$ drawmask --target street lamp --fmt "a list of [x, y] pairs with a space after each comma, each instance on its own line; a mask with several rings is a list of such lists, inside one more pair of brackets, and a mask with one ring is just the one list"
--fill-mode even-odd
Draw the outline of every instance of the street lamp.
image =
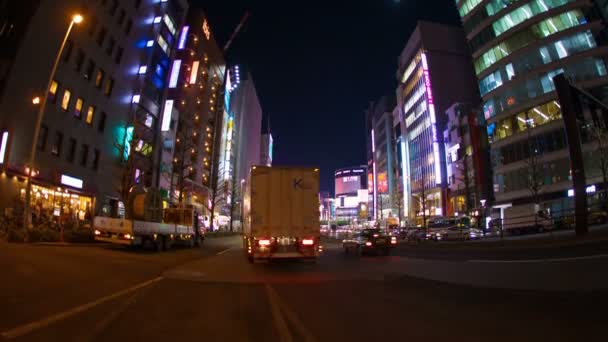
[[36, 122], [34, 130], [34, 134], [30, 152], [28, 166], [27, 164], [28, 171], [26, 174], [26, 190], [25, 197], [24, 220], [24, 227], [29, 228], [31, 217], [30, 211], [31, 191], [31, 179], [35, 161], [37, 141], [38, 141], [42, 121], [48, 98], [48, 92], [51, 86], [62, 54], [72, 29], [75, 24], [79, 24], [84, 20], [83, 16], [79, 14], [75, 14], [72, 18], [69, 25], [59, 50], [57, 54], [45, 89], [42, 98], [36, 97], [31, 101], [35, 105], [39, 105]]

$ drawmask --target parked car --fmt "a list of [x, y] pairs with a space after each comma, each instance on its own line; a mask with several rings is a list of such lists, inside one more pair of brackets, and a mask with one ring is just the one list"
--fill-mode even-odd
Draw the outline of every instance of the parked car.
[[608, 221], [608, 214], [607, 212], [603, 210], [598, 210], [600, 211], [594, 211], [589, 214], [589, 219], [588, 223], [592, 225], [601, 224], [606, 224]]
[[393, 247], [397, 245], [397, 238], [394, 236], [389, 236], [378, 229], [365, 229], [358, 233], [357, 233], [351, 237], [343, 240], [343, 246], [345, 254], [352, 254], [361, 255], [373, 253], [378, 254], [389, 255]]

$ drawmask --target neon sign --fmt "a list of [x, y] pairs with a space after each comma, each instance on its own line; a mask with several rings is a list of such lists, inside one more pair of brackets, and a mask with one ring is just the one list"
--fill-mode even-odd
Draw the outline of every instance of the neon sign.
[[434, 104], [434, 99], [432, 91], [432, 87], [427, 57], [425, 53], [422, 53], [421, 55], [427, 98], [430, 119], [432, 124], [433, 148], [434, 159], [435, 177], [435, 184], [441, 184], [442, 180], [442, 175], [440, 167], [440, 163], [439, 142], [437, 135], [436, 120], [436, 116]]
[[206, 19], [205, 19], [203, 23], [202, 29], [205, 36], [207, 40], [209, 40], [211, 36], [210, 28], [208, 23]]
[[184, 26], [182, 29], [181, 34], [179, 40], [178, 46], [178, 50], [181, 50], [185, 48], [187, 37], [189, 30], [190, 27], [188, 26]]

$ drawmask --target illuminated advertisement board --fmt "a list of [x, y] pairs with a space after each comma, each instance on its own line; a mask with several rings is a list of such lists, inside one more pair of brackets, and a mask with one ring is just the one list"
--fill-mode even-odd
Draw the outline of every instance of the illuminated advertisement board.
[[336, 195], [355, 193], [361, 188], [361, 176], [356, 175], [354, 176], [350, 176], [340, 177], [335, 179], [335, 189]]
[[378, 193], [379, 193], [383, 194], [388, 193], [388, 179], [387, 174], [385, 171], [384, 173], [380, 173], [378, 174], [377, 185]]
[[335, 195], [353, 194], [357, 194], [358, 190], [365, 189], [365, 179], [367, 172], [365, 167], [360, 168], [354, 168], [337, 170], [335, 173]]
[[368, 173], [368, 191], [369, 193], [373, 193], [374, 190], [374, 186], [373, 173]]

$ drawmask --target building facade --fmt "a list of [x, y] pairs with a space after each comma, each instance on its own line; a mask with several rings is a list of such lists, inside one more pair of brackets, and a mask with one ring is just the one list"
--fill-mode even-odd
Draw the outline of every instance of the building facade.
[[[517, 1], [456, 1], [472, 55], [491, 147], [495, 208], [502, 213], [508, 207], [541, 203], [556, 213], [572, 206], [567, 194], [571, 186], [569, 157], [560, 104], [557, 99], [553, 77], [562, 74], [606, 103], [608, 78], [605, 61], [608, 53], [605, 36], [605, 1], [549, 0]], [[599, 169], [590, 154], [594, 147], [587, 138], [583, 147], [588, 182], [593, 183], [599, 180]]]
[[269, 132], [262, 135], [261, 146], [260, 157], [261, 155], [261, 165], [272, 166], [273, 158], [274, 142], [272, 134]]
[[[0, 95], [0, 128], [7, 137], [1, 165], [0, 200], [2, 208], [15, 207], [25, 199], [24, 175], [33, 166], [32, 206], [35, 213], [49, 212], [56, 216], [76, 217], [82, 219], [96, 215], [119, 215], [124, 212], [122, 204], [132, 185], [155, 186], [159, 178], [157, 165], [161, 110], [167, 90], [166, 80], [178, 29], [182, 24], [189, 4], [184, 0], [155, 1], [150, 0], [116, 1], [41, 1], [27, 1], [27, 5], [2, 3], [11, 13], [2, 12], [3, 21], [15, 19], [14, 35], [6, 35], [15, 51], [2, 57], [2, 91]], [[74, 13], [82, 14], [84, 21], [74, 26], [67, 40], [54, 78], [49, 89], [45, 89], [55, 59]], [[48, 99], [38, 140], [34, 142], [34, 131], [39, 101], [31, 100], [46, 93]], [[33, 142], [37, 150], [34, 166], [28, 164], [29, 152]]]
[[395, 154], [395, 147], [393, 119], [393, 114], [396, 104], [396, 100], [394, 95], [390, 96], [384, 96], [376, 102], [372, 102], [366, 113], [367, 139], [367, 147], [368, 171], [371, 171], [371, 179], [368, 174], [368, 180], [372, 183], [369, 206], [371, 215], [377, 220], [381, 220], [390, 217], [402, 217], [403, 213], [403, 208], [402, 201], [399, 199], [396, 179]]
[[243, 196], [249, 179], [250, 171], [252, 166], [261, 164], [261, 157], [260, 153], [262, 138], [261, 139], [262, 123], [262, 108], [257, 93], [253, 77], [245, 67], [233, 66], [235, 79], [231, 81], [231, 89], [234, 89], [231, 94], [231, 107], [236, 119], [235, 124], [236, 128], [235, 143], [235, 169], [233, 187], [233, 195], [234, 203], [232, 215], [233, 221], [238, 222], [242, 222], [242, 215]]
[[399, 58], [397, 76], [399, 84], [397, 90], [397, 104], [398, 110], [394, 119], [395, 139], [399, 145], [398, 149], [399, 180], [402, 186], [404, 207], [404, 211], [411, 220], [422, 216], [445, 215], [447, 205], [447, 178], [443, 132], [447, 124], [446, 109], [455, 102], [475, 103], [478, 99], [470, 59], [463, 32], [461, 28], [420, 21]]
[[446, 129], [443, 134], [446, 154], [447, 186], [447, 206], [446, 215], [450, 216], [469, 215], [475, 211], [492, 202], [493, 196], [489, 148], [485, 120], [479, 110], [469, 104], [455, 103], [446, 110], [447, 124]]
[[244, 72], [243, 78], [235, 92], [231, 95], [232, 107], [237, 118], [238, 136], [236, 139], [237, 148], [236, 171], [235, 178], [240, 182], [247, 182], [251, 166], [262, 164], [260, 151], [262, 142], [262, 110], [252, 75], [248, 72]]
[[222, 106], [221, 91], [226, 64], [222, 53], [215, 40], [205, 14], [199, 10], [190, 10], [185, 23], [178, 32], [175, 54], [168, 77], [168, 95], [164, 103], [161, 123], [162, 151], [160, 167], [161, 173], [159, 186], [167, 201], [173, 205], [188, 205], [195, 208], [204, 221], [210, 216], [210, 203], [213, 190], [211, 184], [213, 162], [215, 133], [221, 119], [217, 114], [218, 106]]
[[369, 194], [366, 182], [367, 168], [364, 164], [360, 166], [340, 169], [335, 171], [335, 220], [349, 223], [366, 222], [370, 217], [368, 208]]

